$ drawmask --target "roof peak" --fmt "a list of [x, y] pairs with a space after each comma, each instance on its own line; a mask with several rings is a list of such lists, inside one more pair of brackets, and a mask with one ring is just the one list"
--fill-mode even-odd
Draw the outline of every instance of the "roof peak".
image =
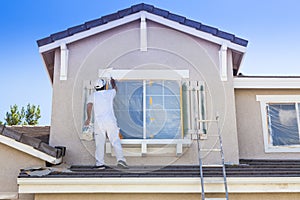
[[169, 11], [155, 7], [152, 5], [141, 3], [118, 11], [114, 13], [103, 16], [97, 19], [91, 20], [84, 23], [67, 29], [63, 31], [52, 34], [48, 37], [36, 41], [39, 47], [52, 43], [56, 41], [90, 29], [96, 27], [103, 25], [108, 23], [122, 18], [142, 11], [145, 11], [150, 13], [167, 19], [178, 23], [195, 29], [229, 41], [244, 47], [247, 47], [248, 41], [244, 39], [237, 37], [233, 34], [222, 31], [218, 29], [187, 18], [183, 16], [169, 12]]

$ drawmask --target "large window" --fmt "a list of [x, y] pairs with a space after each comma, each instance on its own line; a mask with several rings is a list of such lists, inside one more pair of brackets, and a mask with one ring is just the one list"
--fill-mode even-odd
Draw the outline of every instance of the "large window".
[[180, 81], [167, 80], [161, 81], [156, 80], [154, 81], [121, 81], [117, 82], [118, 91], [114, 103], [114, 108], [120, 129], [121, 134], [124, 139], [177, 139], [182, 138], [181, 111], [181, 99], [180, 95], [181, 85]]
[[300, 138], [299, 119], [300, 113], [299, 109], [300, 103], [300, 96], [294, 95], [258, 95], [257, 98], [261, 103], [261, 108], [263, 123], [265, 148], [266, 152], [300, 152]]
[[[176, 154], [180, 155], [184, 146], [191, 144], [191, 136], [195, 131], [198, 126], [205, 132], [203, 124], [196, 125], [195, 119], [204, 119], [205, 115], [205, 96], [204, 83], [201, 81], [193, 81], [189, 80], [189, 74], [188, 70], [112, 70], [110, 75], [115, 78], [118, 90], [114, 102], [114, 109], [120, 131], [121, 143], [127, 147], [133, 149], [140, 145], [141, 155], [148, 154], [147, 145], [152, 148], [166, 145], [176, 147]], [[92, 84], [93, 80], [88, 80], [84, 82], [84, 92], [83, 94], [84, 100], [83, 123], [86, 118], [86, 102], [87, 98], [94, 90]], [[106, 77], [104, 71], [99, 69], [99, 77]], [[106, 152], [110, 153], [110, 146], [106, 146]]]

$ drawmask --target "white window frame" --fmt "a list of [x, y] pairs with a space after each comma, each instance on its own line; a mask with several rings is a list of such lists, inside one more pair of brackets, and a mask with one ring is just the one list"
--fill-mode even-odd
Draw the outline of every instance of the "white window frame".
[[[152, 69], [144, 70], [129, 70], [106, 68], [108, 69], [98, 69], [98, 78], [108, 78], [112, 77], [117, 80], [142, 80], [145, 85], [146, 81], [144, 80], [185, 80], [189, 78], [189, 70], [167, 70], [163, 69], [159, 70]], [[164, 148], [155, 152], [162, 153], [167, 153], [174, 152], [174, 145], [175, 147], [175, 154], [178, 156], [183, 153], [183, 147], [191, 145], [191, 138], [182, 138], [178, 139], [121, 139], [121, 143], [123, 146], [125, 156], [143, 156], [151, 153], [150, 146], [156, 145], [159, 149], [161, 145]], [[114, 156], [114, 152], [110, 143], [106, 141], [106, 153], [110, 154]], [[84, 82], [84, 87], [88, 89], [92, 90], [92, 80], [88, 80]], [[140, 145], [140, 148], [137, 148], [137, 151], [131, 151], [137, 146], [135, 145]], [[126, 146], [128, 148], [126, 151]], [[145, 101], [144, 106], [145, 108]]]
[[[268, 141], [270, 141], [270, 137], [268, 129], [268, 123], [267, 112], [266, 107], [267, 109], [267, 104], [272, 103], [300, 103], [300, 95], [256, 95], [256, 100], [260, 102], [261, 114], [263, 132], [264, 142], [264, 148], [266, 153], [287, 152], [300, 152], [300, 145], [279, 146], [274, 146]], [[298, 118], [298, 128], [300, 124], [299, 120], [299, 116]], [[296, 110], [298, 117], [298, 110]]]

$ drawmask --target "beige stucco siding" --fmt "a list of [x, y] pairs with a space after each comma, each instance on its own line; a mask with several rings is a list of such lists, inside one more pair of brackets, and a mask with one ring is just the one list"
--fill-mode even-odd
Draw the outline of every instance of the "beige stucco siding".
[[[35, 200], [48, 200], [53, 199], [62, 200], [60, 199], [67, 200], [79, 200], [84, 199], [95, 200], [100, 198], [103, 200], [115, 200], [119, 199], [126, 200], [162, 200], [160, 199], [169, 200], [197, 200], [201, 199], [201, 194], [185, 194], [179, 193], [181, 194], [56, 194], [38, 194], [35, 196]], [[278, 193], [280, 194], [272, 193], [265, 193], [249, 194], [245, 193], [243, 194], [230, 194], [229, 197], [230, 200], [241, 200], [239, 199], [248, 200], [262, 200], [260, 199], [267, 200], [294, 200], [299, 199], [300, 195], [299, 193]], [[218, 194], [207, 194], [206, 197], [209, 198], [218, 198], [225, 197]]]
[[37, 166], [42, 167], [40, 166], [45, 166], [45, 162], [41, 160], [24, 153], [12, 148], [7, 146], [3, 144], [0, 144], [0, 156], [1, 160], [0, 165], [0, 195], [2, 192], [7, 193], [17, 193], [18, 191], [17, 180], [20, 170], [29, 167], [33, 167]]
[[288, 159], [286, 158], [295, 159], [299, 159], [300, 157], [299, 153], [265, 153], [264, 149], [264, 145], [262, 124], [260, 103], [256, 99], [256, 95], [300, 95], [300, 90], [292, 90], [284, 89], [286, 90], [270, 89], [235, 89], [236, 108], [237, 122], [238, 137], [240, 157], [242, 159]]
[[[65, 161], [70, 164], [94, 164], [94, 142], [82, 142], [78, 136], [82, 126], [83, 120], [83, 82], [86, 80], [92, 80], [97, 78], [98, 70], [110, 67], [118, 69], [188, 69], [190, 73], [190, 79], [205, 81], [206, 85], [207, 112], [208, 118], [214, 118], [217, 112], [220, 116], [222, 132], [224, 140], [225, 155], [227, 162], [238, 163], [238, 152], [236, 128], [235, 113], [234, 92], [232, 84], [232, 65], [231, 50], [228, 51], [228, 81], [224, 82], [220, 80], [219, 64], [219, 46], [171, 29], [150, 22], [147, 31], [147, 51], [140, 51], [140, 35], [139, 22], [134, 22], [96, 35], [68, 45], [69, 53], [68, 79], [64, 81], [59, 80], [60, 68], [60, 51], [56, 50], [55, 59], [54, 79], [53, 88], [53, 102], [51, 128], [50, 144], [54, 146], [59, 145], [67, 146], [67, 150]], [[165, 158], [166, 163], [187, 164], [198, 164], [196, 149], [194, 143], [189, 149], [185, 149], [184, 153], [181, 157], [171, 156]], [[130, 164], [161, 164], [162, 160], [160, 157], [149, 157], [132, 157], [127, 159]], [[107, 157], [108, 162], [114, 162], [114, 158]]]

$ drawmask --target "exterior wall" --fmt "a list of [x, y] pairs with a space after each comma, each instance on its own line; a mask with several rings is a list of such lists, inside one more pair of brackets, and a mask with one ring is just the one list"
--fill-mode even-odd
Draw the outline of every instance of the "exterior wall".
[[[115, 69], [188, 69], [190, 72], [190, 80], [200, 80], [205, 81], [207, 88], [207, 114], [209, 119], [214, 118], [217, 112], [220, 117], [226, 162], [234, 163], [238, 163], [238, 154], [237, 137], [235, 115], [235, 104], [232, 77], [232, 63], [231, 52], [228, 50], [228, 81], [224, 82], [220, 81], [219, 64], [219, 46], [168, 28], [163, 27], [154, 23], [148, 22], [147, 34], [148, 50], [145, 52], [140, 51], [139, 22], [134, 22], [99, 34], [68, 45], [69, 53], [69, 57], [68, 80], [64, 81], [59, 80], [60, 60], [60, 54], [59, 50], [56, 51], [55, 58], [54, 81], [53, 86], [53, 102], [50, 141], [50, 145], [54, 146], [58, 145], [62, 145], [67, 147], [65, 162], [69, 164], [94, 164], [94, 142], [89, 142], [81, 141], [78, 135], [81, 130], [83, 122], [82, 118], [83, 114], [83, 81], [97, 79], [98, 69], [112, 67]], [[154, 157], [127, 157], [128, 164], [151, 164], [155, 165], [168, 164], [198, 164], [198, 159], [195, 142], [190, 148], [186, 149], [183, 156], [179, 157], [174, 156]], [[107, 164], [114, 163], [115, 159], [109, 156], [106, 157]]]
[[[45, 166], [45, 162], [39, 159], [38, 159], [26, 154], [7, 146], [2, 144], [0, 144], [0, 178], [0, 197], [2, 192], [4, 194], [13, 193], [17, 193], [18, 191], [17, 178], [19, 174], [20, 170], [28, 167], [41, 166]], [[32, 199], [32, 196], [28, 195], [23, 195], [19, 198], [22, 199]]]
[[[168, 200], [196, 200], [201, 199], [201, 194], [184, 194], [179, 194], [36, 194], [35, 200], [46, 200], [55, 199], [60, 200], [58, 199], [69, 200], [79, 200], [84, 199], [95, 200], [100, 198], [104, 200], [112, 200], [116, 199], [129, 200], [157, 200], [161, 199]], [[229, 197], [230, 200], [241, 200], [239, 199], [248, 200], [262, 200], [260, 199], [267, 200], [294, 200], [299, 199], [300, 193], [264, 193], [250, 194], [244, 193], [246, 194], [230, 194]], [[206, 197], [209, 198], [220, 198], [225, 196], [211, 194], [207, 194]]]
[[295, 94], [299, 95], [300, 90], [294, 90], [258, 89], [235, 89], [236, 108], [237, 122], [238, 137], [240, 157], [242, 159], [299, 159], [299, 153], [264, 153], [264, 147], [263, 134], [262, 123], [260, 107], [260, 102], [256, 101], [256, 95], [291, 95]]

